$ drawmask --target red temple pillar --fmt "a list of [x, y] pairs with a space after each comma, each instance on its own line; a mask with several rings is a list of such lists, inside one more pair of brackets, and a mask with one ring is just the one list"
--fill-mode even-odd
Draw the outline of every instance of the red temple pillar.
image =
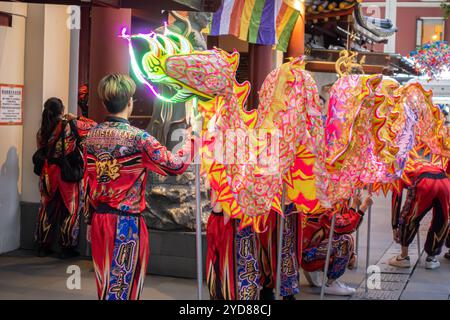
[[249, 109], [257, 109], [259, 101], [258, 97], [258, 93], [264, 80], [269, 73], [276, 68], [276, 51], [272, 49], [272, 46], [253, 44], [249, 44], [249, 80], [251, 84], [252, 88], [249, 99]]
[[98, 82], [108, 73], [129, 73], [129, 58], [128, 47], [126, 41], [118, 36], [124, 26], [129, 30], [131, 29], [131, 9], [120, 9], [96, 7], [92, 7], [91, 12], [91, 26], [89, 68], [89, 117], [98, 122], [102, 122], [107, 113], [100, 100], [97, 93]]

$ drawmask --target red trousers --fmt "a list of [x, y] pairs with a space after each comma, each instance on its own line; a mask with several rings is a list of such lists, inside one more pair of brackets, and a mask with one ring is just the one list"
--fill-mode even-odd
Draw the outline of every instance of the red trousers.
[[[352, 235], [348, 234], [343, 234], [341, 235], [336, 235], [333, 237], [331, 249], [330, 262], [327, 275], [328, 279], [336, 280], [344, 274], [349, 263], [353, 255], [354, 245], [354, 241]], [[323, 271], [326, 263], [326, 258], [328, 249], [329, 237], [321, 242], [317, 247], [311, 247], [303, 249], [301, 266], [303, 270], [310, 272], [319, 271]]]
[[254, 231], [249, 227], [242, 230], [238, 230], [239, 221], [234, 219], [225, 222], [223, 214], [211, 213], [207, 226], [207, 241], [208, 245], [206, 263], [207, 283], [212, 300], [258, 300], [260, 287], [259, 268], [258, 260], [256, 254], [256, 237]]
[[66, 182], [61, 179], [60, 167], [55, 164], [45, 166], [41, 175], [39, 188], [41, 193], [40, 206], [35, 233], [35, 240], [41, 248], [47, 248], [51, 246], [53, 241], [53, 236], [57, 233], [60, 245], [64, 248], [71, 248], [78, 245], [79, 233], [80, 216], [82, 208], [82, 199], [80, 183], [72, 183]]
[[149, 254], [148, 232], [144, 219], [139, 215], [119, 215], [115, 213], [103, 213], [93, 213], [91, 229], [91, 242], [93, 263], [96, 276], [96, 281], [99, 299], [106, 300], [138, 300], [143, 288]]
[[[430, 228], [427, 235], [425, 246], [425, 252], [432, 256], [440, 254], [443, 245], [448, 235], [449, 224], [450, 190], [450, 179], [441, 174], [439, 177], [431, 175], [420, 178], [414, 186], [408, 189], [407, 198], [401, 212], [399, 228], [400, 232], [400, 242], [402, 246], [408, 246], [413, 240], [418, 230], [421, 221], [428, 211], [433, 209], [433, 217]], [[447, 239], [447, 245], [450, 245], [450, 241]]]

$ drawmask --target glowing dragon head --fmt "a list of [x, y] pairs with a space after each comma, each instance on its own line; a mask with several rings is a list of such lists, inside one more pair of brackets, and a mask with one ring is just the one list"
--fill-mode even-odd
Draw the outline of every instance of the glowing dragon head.
[[[237, 52], [230, 54], [218, 49], [198, 52], [194, 51], [188, 39], [165, 28], [163, 34], [153, 32], [148, 34], [128, 35], [126, 29], [122, 30], [121, 37], [128, 41], [132, 70], [138, 80], [149, 88], [157, 98], [167, 102], [185, 102], [196, 96], [203, 100], [210, 100], [217, 96], [223, 96], [232, 92], [235, 81], [235, 75], [239, 58]], [[173, 95], [169, 97], [161, 96], [154, 85], [164, 85], [173, 89]]]

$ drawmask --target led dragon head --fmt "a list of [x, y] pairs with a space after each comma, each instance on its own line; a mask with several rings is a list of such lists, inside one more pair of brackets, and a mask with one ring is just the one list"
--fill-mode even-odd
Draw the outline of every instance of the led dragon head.
[[[229, 54], [217, 49], [199, 52], [194, 51], [188, 39], [165, 28], [163, 34], [156, 33], [129, 35], [124, 27], [120, 36], [128, 41], [132, 70], [138, 80], [149, 88], [157, 98], [167, 102], [185, 102], [196, 96], [203, 100], [210, 100], [217, 96], [225, 95], [233, 90], [234, 78], [238, 60], [237, 53]], [[154, 85], [164, 85], [171, 88], [173, 93], [170, 97], [162, 96]]]

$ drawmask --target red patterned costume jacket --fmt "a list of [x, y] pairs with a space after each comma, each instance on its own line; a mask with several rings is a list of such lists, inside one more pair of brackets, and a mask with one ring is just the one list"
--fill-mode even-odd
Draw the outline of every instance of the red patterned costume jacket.
[[93, 262], [96, 273], [98, 293], [99, 299], [138, 299], [142, 289], [148, 260], [149, 249], [147, 228], [144, 220], [140, 214], [145, 208], [145, 189], [147, 177], [147, 169], [163, 175], [171, 175], [180, 174], [186, 171], [192, 158], [193, 140], [186, 141], [185, 146], [174, 155], [148, 133], [130, 125], [127, 120], [115, 117], [109, 117], [106, 121], [91, 130], [86, 139], [85, 157], [86, 161], [86, 180], [88, 184], [90, 204], [93, 208], [91, 238]]

